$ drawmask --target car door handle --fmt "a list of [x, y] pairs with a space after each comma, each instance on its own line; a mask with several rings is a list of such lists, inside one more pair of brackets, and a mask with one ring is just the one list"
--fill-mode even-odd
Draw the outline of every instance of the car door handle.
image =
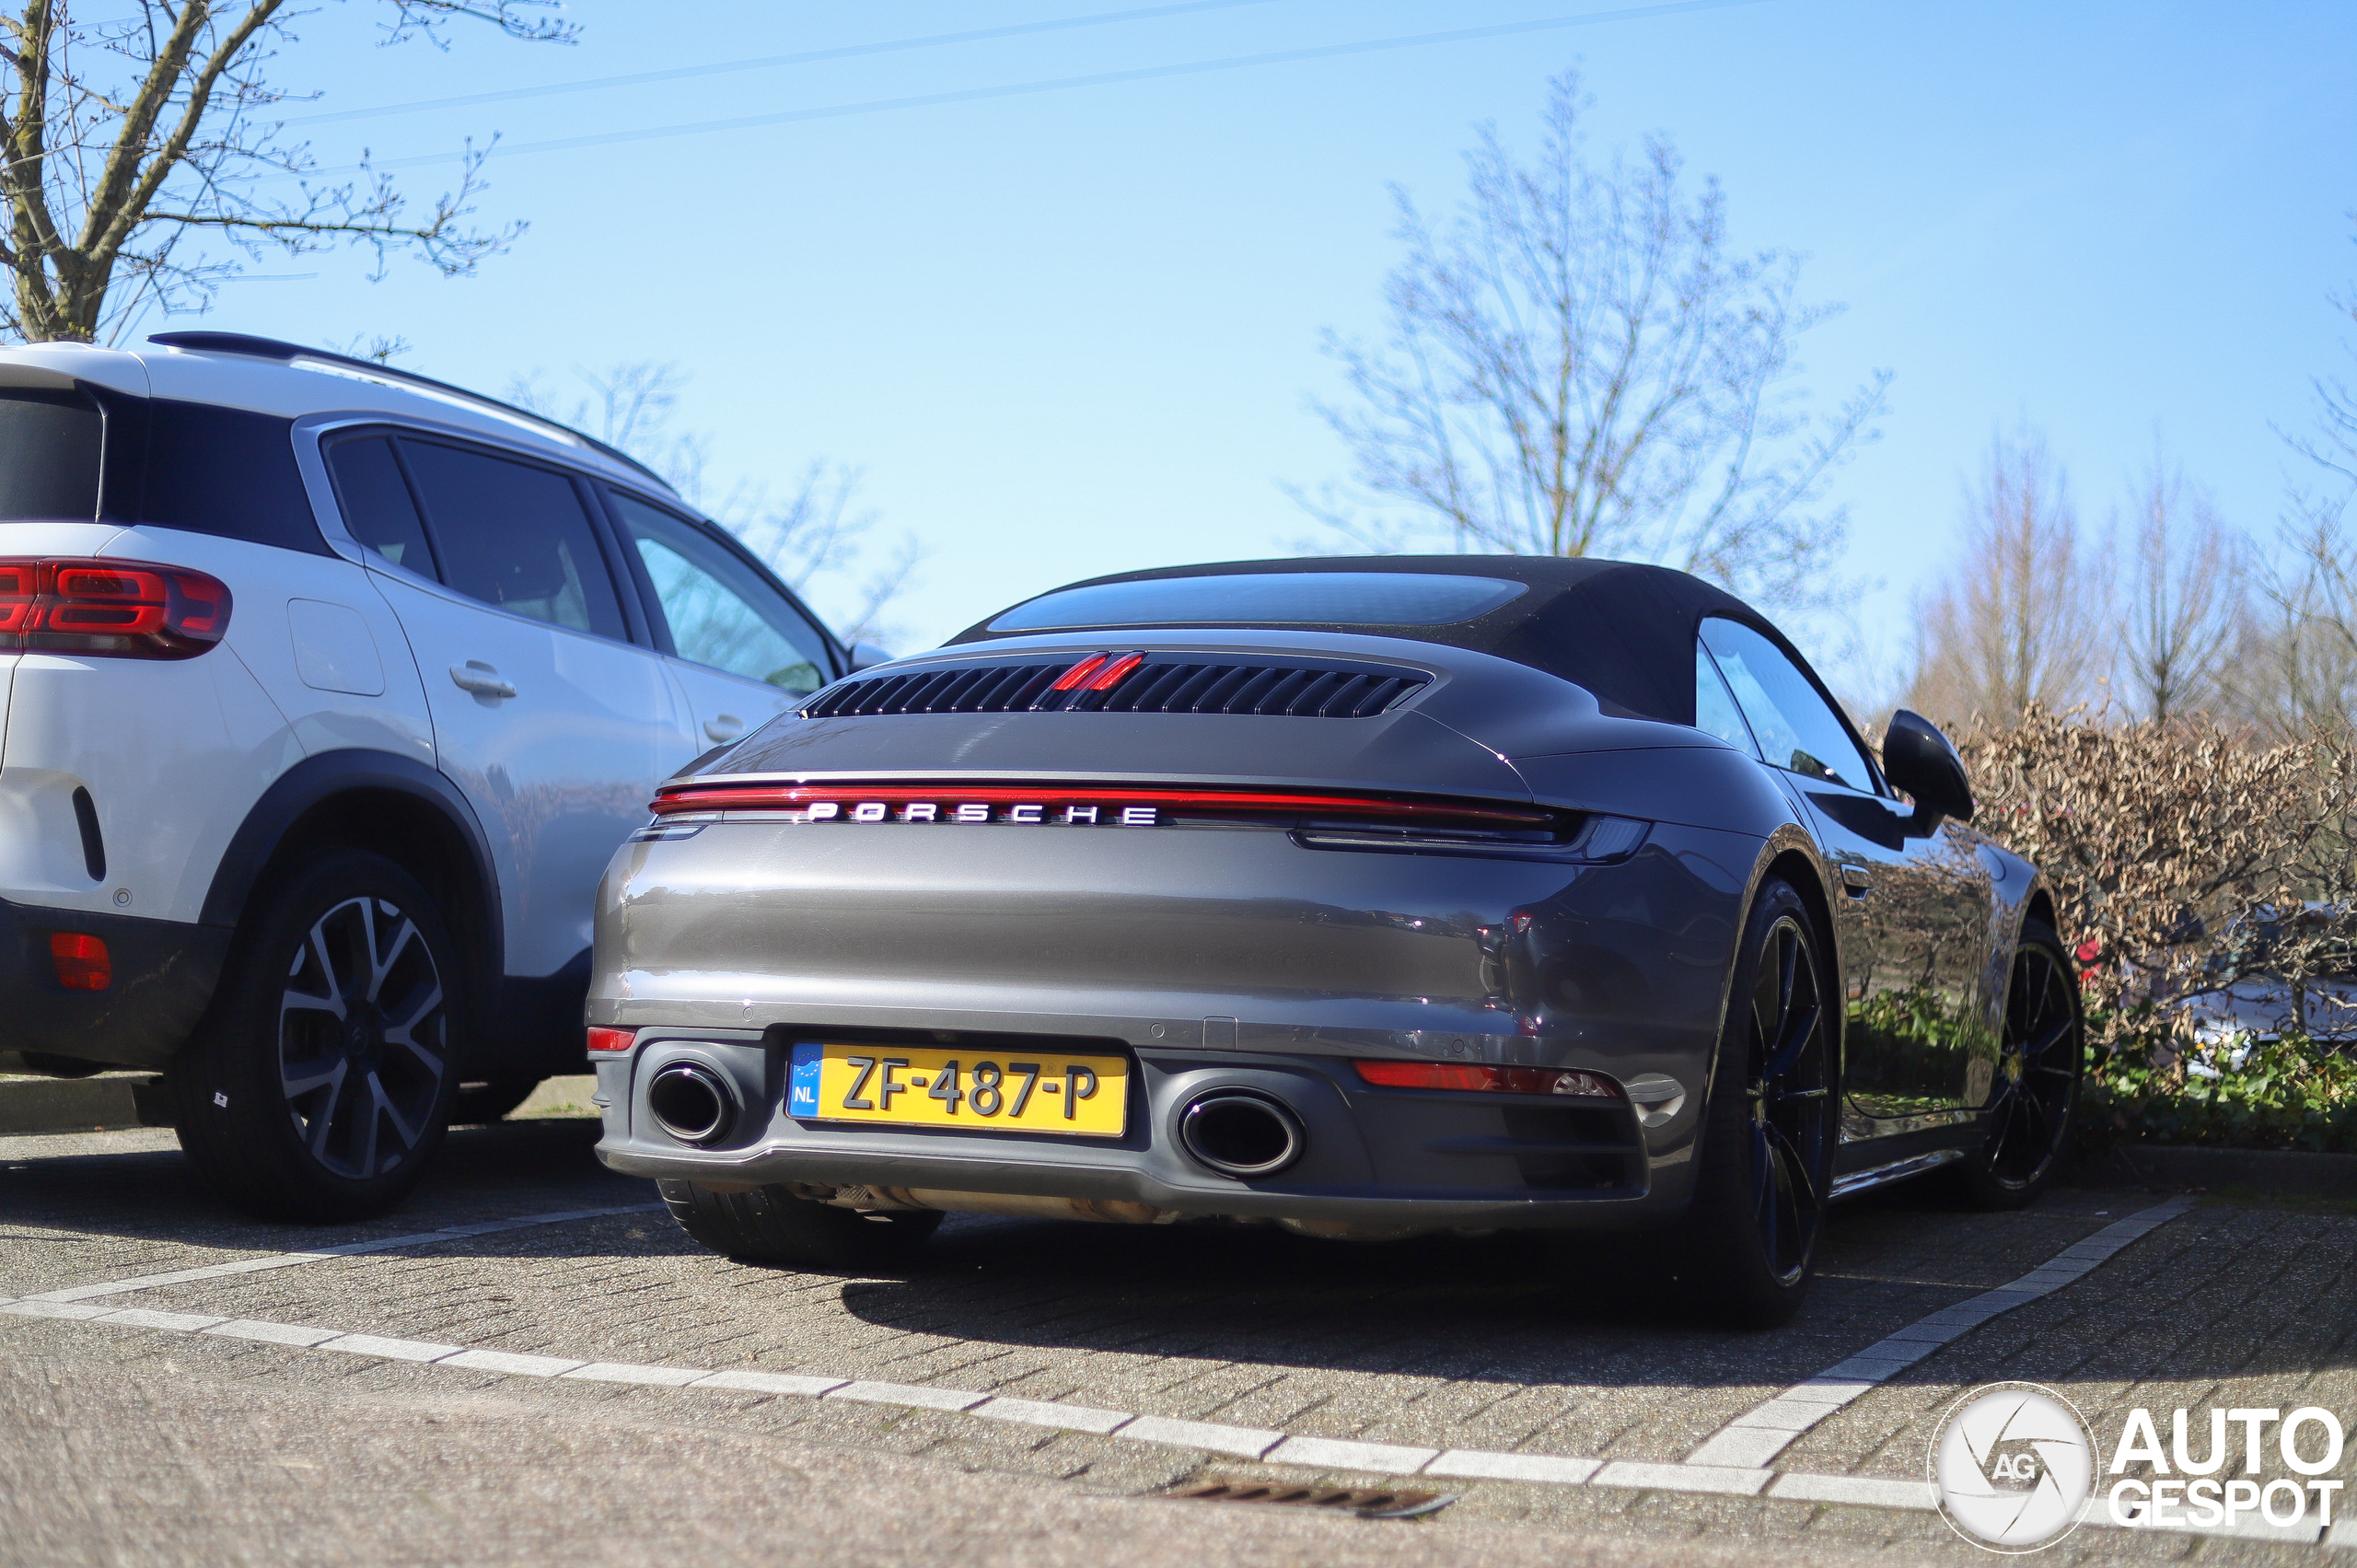
[[505, 699], [517, 696], [517, 687], [500, 677], [494, 666], [479, 660], [469, 660], [464, 666], [456, 665], [449, 667], [449, 675], [455, 684], [463, 690], [479, 696]]
[[715, 743], [726, 743], [741, 737], [746, 731], [745, 723], [735, 715], [721, 714], [704, 723], [703, 729], [707, 737]]
[[1872, 885], [1871, 872], [1863, 867], [1852, 865], [1843, 865], [1840, 869], [1841, 878], [1846, 890], [1852, 897], [1863, 898], [1869, 892]]

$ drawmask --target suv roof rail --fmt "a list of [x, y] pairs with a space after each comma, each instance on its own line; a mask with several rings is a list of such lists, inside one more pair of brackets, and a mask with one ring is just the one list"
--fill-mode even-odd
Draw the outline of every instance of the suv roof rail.
[[640, 474], [668, 492], [676, 493], [673, 486], [644, 463], [610, 444], [542, 414], [462, 387], [371, 360], [254, 335], [225, 331], [192, 331], [151, 334], [146, 341], [169, 348], [231, 353], [285, 362], [299, 358], [313, 359], [364, 371], [372, 376], [429, 389], [559, 431]]

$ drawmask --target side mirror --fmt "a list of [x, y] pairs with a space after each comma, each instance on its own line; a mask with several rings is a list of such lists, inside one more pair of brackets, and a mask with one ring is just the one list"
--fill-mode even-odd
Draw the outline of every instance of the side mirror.
[[853, 645], [850, 651], [850, 671], [855, 673], [888, 662], [896, 656], [874, 644], [862, 643]]
[[1918, 806], [1912, 832], [1928, 836], [1942, 816], [1969, 822], [1975, 814], [1975, 804], [1965, 768], [1955, 748], [1936, 726], [1910, 710], [1895, 711], [1887, 730], [1882, 749], [1885, 773], [1891, 784], [1912, 797]]

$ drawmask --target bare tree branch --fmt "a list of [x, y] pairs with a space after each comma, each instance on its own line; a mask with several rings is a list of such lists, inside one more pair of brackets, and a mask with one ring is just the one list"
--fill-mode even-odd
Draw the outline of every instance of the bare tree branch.
[[1689, 193], [1676, 148], [1656, 137], [1637, 159], [1591, 163], [1584, 147], [1578, 80], [1568, 75], [1555, 81], [1538, 156], [1523, 164], [1488, 130], [1469, 155], [1468, 197], [1455, 221], [1438, 227], [1396, 192], [1406, 259], [1386, 285], [1389, 337], [1379, 350], [1326, 336], [1356, 401], [1317, 410], [1353, 454], [1355, 493], [1292, 494], [1315, 517], [1356, 542], [1394, 549], [1438, 532], [1452, 547], [1549, 555], [1631, 554], [1670, 562], [1778, 603], [1819, 602], [1846, 525], [1840, 510], [1816, 510], [1833, 468], [1873, 435], [1888, 376], [1879, 374], [1821, 424], [1805, 413], [1794, 387], [1796, 339], [1831, 312], [1796, 302], [1798, 259], [1786, 253], [1731, 254], [1716, 182]]
[[2218, 704], [2227, 656], [2243, 626], [2243, 553], [2209, 495], [2157, 454], [2138, 486], [2127, 613], [2121, 625], [2115, 688], [2140, 716], [2162, 723]]
[[[76, 20], [71, 0], [26, 0], [0, 19], [14, 50], [0, 52], [0, 77], [15, 112], [0, 111], [0, 198], [8, 203], [7, 240], [0, 254], [13, 285], [0, 316], [0, 338], [95, 340], [151, 302], [173, 311], [203, 308], [217, 286], [265, 247], [294, 255], [347, 242], [373, 248], [380, 277], [393, 254], [412, 254], [448, 273], [464, 273], [516, 238], [520, 226], [484, 232], [466, 225], [482, 189], [482, 156], [470, 145], [459, 185], [416, 218], [405, 215], [405, 196], [383, 175], [319, 190], [301, 178], [316, 167], [307, 144], [285, 142], [272, 110], [290, 96], [267, 77], [277, 46], [292, 41], [284, 1], [128, 0], [93, 20]], [[445, 48], [449, 23], [473, 21], [523, 41], [570, 42], [574, 27], [552, 15], [557, 0], [378, 0], [388, 10], [383, 42], [419, 37]], [[293, 196], [274, 194], [265, 179], [296, 176]], [[205, 249], [205, 239], [226, 240], [231, 253]]]
[[1925, 610], [1919, 671], [1908, 704], [1951, 724], [1978, 715], [1985, 725], [2011, 726], [2033, 710], [2067, 710], [2095, 696], [2108, 634], [2107, 585], [2083, 551], [2066, 475], [2037, 431], [2025, 428], [2012, 439], [1993, 439], [1982, 475], [1967, 487], [1964, 537], [1954, 572]]

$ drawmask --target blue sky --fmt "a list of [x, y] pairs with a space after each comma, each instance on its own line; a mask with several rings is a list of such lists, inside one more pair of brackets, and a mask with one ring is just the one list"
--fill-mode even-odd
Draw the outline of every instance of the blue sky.
[[[1055, 582], [1135, 566], [1287, 552], [1317, 529], [1279, 488], [1341, 478], [1344, 455], [1306, 405], [1336, 387], [1318, 331], [1376, 332], [1381, 279], [1397, 260], [1388, 183], [1437, 208], [1453, 202], [1477, 122], [1528, 145], [1550, 74], [1577, 65], [1596, 98], [1590, 131], [1604, 148], [1661, 130], [1725, 187], [1736, 239], [1805, 252], [1805, 295], [1848, 308], [1803, 341], [1808, 384], [1829, 405], [1876, 367], [1896, 373], [1882, 436], [1836, 482], [1854, 520], [1849, 570], [1880, 585], [1856, 600], [1855, 628], [1880, 657], [1837, 672], [1853, 691], [1876, 685], [1905, 645], [1912, 597], [1948, 563], [1961, 482], [1999, 426], [2043, 426], [2096, 527], [2159, 440], [2256, 536], [2271, 533], [2288, 459], [2271, 426], [2299, 425], [2349, 324], [2326, 297], [2357, 285], [2357, 6], [2333, 0], [2080, 5], [1761, 0], [1481, 39], [494, 157], [483, 217], [529, 220], [529, 234], [468, 280], [403, 265], [376, 285], [354, 259], [270, 260], [223, 293], [205, 324], [318, 343], [398, 332], [412, 367], [496, 392], [519, 373], [667, 359], [690, 376], [679, 423], [712, 435], [716, 472], [788, 480], [816, 457], [857, 466], [883, 534], [913, 533], [930, 553], [894, 617], [910, 649]], [[306, 126], [322, 160], [430, 158], [497, 132], [508, 147], [1596, 12], [1572, 0], [1256, 0], [1105, 25]], [[577, 47], [525, 46], [458, 26], [448, 49], [371, 46], [369, 5], [330, 7], [280, 59], [278, 79], [319, 89], [319, 113], [1135, 9], [1116, 0], [905, 0], [848, 7], [702, 0], [657, 8], [580, 0]], [[450, 173], [430, 162], [401, 174], [424, 197]], [[1829, 656], [1844, 627], [1808, 633]]]

